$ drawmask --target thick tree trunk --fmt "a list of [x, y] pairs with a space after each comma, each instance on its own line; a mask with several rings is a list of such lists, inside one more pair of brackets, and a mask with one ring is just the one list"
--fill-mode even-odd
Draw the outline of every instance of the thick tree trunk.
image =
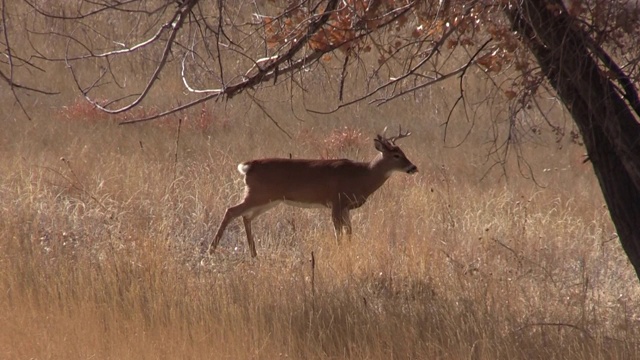
[[[522, 0], [518, 6], [506, 10], [514, 29], [522, 36], [536, 58], [549, 81], [571, 114], [583, 137], [585, 145], [621, 243], [640, 280], [640, 127], [633, 113], [633, 109], [616, 90], [613, 80], [607, 77], [589, 46], [591, 40], [572, 22], [572, 18], [564, 12], [559, 13], [547, 5], [552, 1], [540, 0]], [[562, 2], [555, 3], [562, 8]]]

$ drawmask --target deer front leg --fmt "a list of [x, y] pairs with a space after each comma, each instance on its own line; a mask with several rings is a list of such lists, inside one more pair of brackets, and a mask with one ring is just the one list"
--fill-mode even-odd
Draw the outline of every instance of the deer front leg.
[[343, 216], [344, 218], [344, 224], [346, 231], [347, 237], [348, 235], [349, 240], [351, 240], [352, 232], [352, 227], [350, 217], [350, 213], [348, 209], [346, 209]]
[[[227, 209], [223, 218], [219, 226], [215, 236], [209, 248], [209, 253], [212, 254], [215, 250], [219, 243], [226, 228], [231, 221], [236, 218], [248, 214], [249, 220], [257, 215], [251, 213], [259, 212], [263, 205], [257, 205], [249, 198], [245, 198], [243, 202]], [[245, 227], [246, 230], [246, 224]]]
[[352, 231], [350, 219], [349, 209], [335, 205], [332, 208], [332, 219], [334, 226], [336, 241], [339, 243], [343, 233], [343, 228], [346, 229], [346, 233], [350, 238]]

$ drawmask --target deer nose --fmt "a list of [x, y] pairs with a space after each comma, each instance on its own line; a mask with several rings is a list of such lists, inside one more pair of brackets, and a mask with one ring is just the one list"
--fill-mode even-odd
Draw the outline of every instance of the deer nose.
[[413, 174], [418, 172], [418, 168], [414, 165], [412, 165], [405, 171], [409, 174]]

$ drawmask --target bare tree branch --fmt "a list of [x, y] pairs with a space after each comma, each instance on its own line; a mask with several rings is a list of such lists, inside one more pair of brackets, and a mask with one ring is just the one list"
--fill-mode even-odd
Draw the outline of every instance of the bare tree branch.
[[[428, 54], [422, 60], [398, 77], [392, 78], [388, 81], [380, 85], [371, 91], [350, 101], [343, 103], [328, 111], [324, 111], [308, 109], [309, 112], [319, 114], [331, 114], [336, 112], [341, 109], [363, 101], [381, 92], [385, 89], [399, 84], [411, 76], [416, 75], [419, 69], [420, 69], [431, 60], [434, 55], [438, 53], [443, 45], [457, 30], [457, 26], [453, 25], [441, 37], [438, 41], [433, 44]], [[383, 99], [376, 99], [369, 102], [372, 103], [384, 103], [389, 100], [419, 89], [436, 84], [462, 72], [466, 68], [468, 64], [465, 65], [449, 73], [436, 78], [432, 78], [428, 81], [420, 85], [415, 86], [410, 90], [405, 91], [398, 95], [387, 100]], [[467, 14], [473, 7], [473, 5], [479, 0], [475, 0], [467, 9]]]
[[[133, 48], [146, 46], [167, 29], [172, 29], [168, 39], [160, 61], [141, 94], [136, 99], [126, 106], [113, 110], [106, 108], [90, 98], [86, 95], [93, 88], [83, 89], [78, 84], [78, 88], [87, 101], [91, 103], [99, 109], [111, 114], [118, 114], [130, 110], [141, 102], [147, 95], [155, 83], [159, 78], [159, 76], [165, 65], [175, 39], [178, 33], [191, 10], [199, 0], [185, 0], [180, 8], [176, 12], [171, 22], [164, 24], [155, 37], [145, 42], [137, 45]], [[67, 66], [73, 71], [72, 67], [67, 61]], [[111, 54], [105, 54], [97, 57], [108, 56]], [[125, 50], [125, 52], [129, 52], [133, 50]]]
[[13, 47], [10, 41], [8, 24], [7, 9], [5, 0], [2, 0], [1, 5], [1, 9], [2, 31], [4, 39], [5, 51], [4, 55], [6, 56], [9, 69], [7, 74], [0, 70], [0, 78], [10, 87], [13, 97], [24, 115], [30, 120], [32, 119], [16, 91], [17, 89], [26, 90], [41, 94], [49, 95], [55, 93], [44, 90], [19, 84], [15, 78], [15, 65], [14, 61], [15, 57], [12, 50]]
[[140, 0], [126, 0], [121, 2], [119, 1], [114, 4], [100, 3], [98, 8], [83, 14], [73, 15], [57, 15], [43, 10], [37, 6], [32, 2], [28, 0], [23, 0], [26, 4], [39, 14], [48, 18], [64, 20], [80, 20], [111, 10], [113, 10], [130, 13], [141, 13], [149, 15], [156, 13], [169, 6], [173, 2], [167, 2], [150, 11], [146, 11], [128, 8], [126, 8], [126, 5], [137, 3]]

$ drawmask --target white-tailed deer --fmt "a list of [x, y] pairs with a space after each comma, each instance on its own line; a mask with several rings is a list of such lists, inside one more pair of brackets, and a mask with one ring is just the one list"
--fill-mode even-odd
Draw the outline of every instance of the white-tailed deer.
[[410, 132], [403, 133], [399, 128], [399, 135], [388, 138], [379, 134], [374, 140], [375, 148], [380, 152], [371, 162], [357, 162], [346, 159], [321, 160], [269, 158], [249, 161], [238, 165], [239, 172], [245, 175], [245, 196], [241, 203], [228, 208], [211, 244], [208, 252], [213, 253], [230, 221], [242, 215], [248, 243], [253, 258], [257, 255], [251, 229], [251, 220], [282, 202], [292, 205], [304, 207], [313, 207], [317, 206], [330, 208], [336, 236], [340, 237], [344, 228], [349, 236], [352, 232], [349, 211], [363, 205], [369, 196], [382, 186], [395, 170], [412, 174], [419, 170], [395, 143], [396, 140], [409, 136]]

